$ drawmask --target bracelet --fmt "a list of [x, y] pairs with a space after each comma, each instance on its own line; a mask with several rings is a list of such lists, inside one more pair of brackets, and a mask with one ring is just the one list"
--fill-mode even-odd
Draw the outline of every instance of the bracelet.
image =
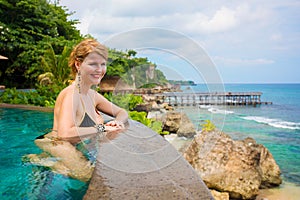
[[97, 133], [101, 133], [105, 132], [105, 126], [102, 124], [97, 124], [93, 127], [95, 127], [97, 131]]

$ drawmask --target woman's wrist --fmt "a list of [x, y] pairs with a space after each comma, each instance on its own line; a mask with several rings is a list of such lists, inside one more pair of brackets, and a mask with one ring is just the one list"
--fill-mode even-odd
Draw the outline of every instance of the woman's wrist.
[[105, 132], [105, 126], [102, 124], [97, 124], [94, 126], [96, 129], [97, 133], [100, 133], [98, 134]]

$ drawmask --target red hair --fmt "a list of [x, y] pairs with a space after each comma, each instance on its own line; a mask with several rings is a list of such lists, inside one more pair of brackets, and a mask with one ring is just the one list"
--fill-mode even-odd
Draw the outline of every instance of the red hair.
[[75, 61], [83, 62], [84, 60], [90, 53], [95, 52], [99, 54], [101, 56], [106, 60], [108, 59], [108, 51], [106, 47], [98, 42], [98, 41], [94, 39], [88, 38], [89, 39], [85, 39], [82, 41], [77, 45], [75, 47], [71, 53], [69, 59], [69, 67], [71, 67], [73, 77], [74, 75], [74, 78], [77, 72], [77, 69], [75, 65]]

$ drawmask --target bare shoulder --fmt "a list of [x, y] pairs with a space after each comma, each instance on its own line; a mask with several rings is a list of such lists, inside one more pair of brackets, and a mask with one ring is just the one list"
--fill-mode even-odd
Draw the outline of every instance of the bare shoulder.
[[105, 97], [96, 91], [92, 89], [89, 90], [89, 95], [95, 99], [95, 101], [99, 101], [103, 100], [103, 97], [105, 100]]
[[56, 100], [55, 109], [60, 110], [60, 108], [62, 104], [67, 105], [71, 103], [69, 102], [73, 102], [74, 104], [73, 100], [74, 92], [74, 87], [75, 86], [71, 85], [67, 87], [62, 90], [59, 94]]
[[75, 86], [71, 85], [67, 87], [62, 90], [59, 94], [57, 98], [57, 101], [61, 101], [62, 100], [66, 98], [64, 97], [72, 97], [74, 93], [74, 87]]

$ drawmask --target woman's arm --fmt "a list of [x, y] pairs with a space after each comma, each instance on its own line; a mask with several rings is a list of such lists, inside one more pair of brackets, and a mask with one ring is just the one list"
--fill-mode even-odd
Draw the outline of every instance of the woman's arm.
[[107, 123], [106, 125], [111, 126], [124, 126], [124, 124], [126, 124], [128, 120], [128, 114], [125, 110], [121, 108], [109, 101], [104, 97], [98, 93], [96, 91], [96, 102], [95, 100], [97, 110], [98, 110], [104, 113], [113, 117], [115, 117], [115, 120], [112, 121]]

